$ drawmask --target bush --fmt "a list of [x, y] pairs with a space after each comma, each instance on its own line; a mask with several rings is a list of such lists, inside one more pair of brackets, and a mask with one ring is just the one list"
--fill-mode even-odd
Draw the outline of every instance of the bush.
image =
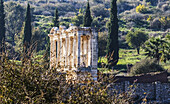
[[136, 12], [139, 13], [146, 13], [147, 11], [147, 7], [146, 9], [145, 5], [141, 5], [140, 3], [140, 5], [136, 7]]
[[164, 70], [161, 66], [157, 64], [155, 59], [150, 60], [152, 59], [145, 59], [143, 60], [142, 60], [134, 65], [131, 69], [130, 73], [133, 75], [142, 74], [150, 73], [151, 72], [155, 72], [164, 71]]
[[[105, 104], [109, 104], [113, 103], [118, 104], [122, 103], [125, 104], [134, 103], [132, 100], [133, 93], [134, 89], [129, 90], [125, 92], [119, 93], [118, 94], [116, 90], [110, 90], [110, 84], [113, 83], [114, 79], [112, 78], [115, 76], [102, 78], [99, 77], [98, 79], [99, 80], [94, 82], [91, 77], [87, 73], [87, 78], [84, 76], [82, 80], [79, 78], [75, 80], [72, 79], [68, 80], [70, 79], [65, 80], [65, 78], [66, 74], [65, 74], [61, 72], [57, 72], [56, 69], [49, 69], [45, 66], [49, 65], [47, 64], [41, 59], [34, 59], [36, 58], [26, 59], [25, 57], [25, 60], [21, 62], [11, 61], [4, 57], [0, 57], [4, 60], [2, 62], [0, 59], [0, 103], [3, 104], [34, 104], [32, 103], [41, 104]], [[68, 78], [73, 77], [71, 76], [76, 73], [72, 72], [72, 73], [67, 72], [67, 79]]]
[[157, 8], [161, 8], [165, 3], [166, 5], [166, 2], [161, 2], [157, 4]]
[[162, 4], [162, 11], [164, 11], [164, 12], [170, 9], [170, 6], [168, 4], [164, 4], [163, 6]]
[[101, 16], [104, 18], [104, 17], [108, 17], [109, 15], [109, 14], [108, 10], [105, 9], [105, 5], [101, 4], [99, 4], [96, 6], [91, 7], [92, 14], [96, 17]]
[[170, 17], [161, 17], [159, 20], [161, 23], [163, 29], [165, 29], [170, 28]]
[[129, 18], [131, 20], [136, 22], [137, 21], [142, 21], [143, 18], [144, 20], [144, 18], [143, 14], [139, 13], [134, 13], [130, 15]]
[[154, 29], [161, 29], [161, 21], [160, 23], [159, 18], [155, 18], [151, 23], [151, 28]]
[[118, 2], [117, 0], [117, 5], [119, 9], [118, 8], [118, 13], [121, 13], [127, 10], [130, 10], [134, 8], [134, 6], [129, 4], [126, 0], [119, 0]]
[[42, 14], [42, 15], [47, 16], [52, 16], [51, 12], [47, 11], [43, 11]]
[[150, 2], [152, 4], [150, 5], [156, 6], [158, 2], [158, 0], [146, 0], [146, 2]]

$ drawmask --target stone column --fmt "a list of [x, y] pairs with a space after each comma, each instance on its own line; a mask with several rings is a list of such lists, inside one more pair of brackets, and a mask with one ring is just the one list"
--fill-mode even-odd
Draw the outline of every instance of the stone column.
[[72, 67], [75, 67], [75, 53], [76, 45], [75, 47], [76, 43], [76, 37], [74, 35], [73, 40], [73, 60]]
[[68, 58], [69, 50], [69, 36], [67, 34], [66, 41], [66, 50], [67, 48], [66, 55], [66, 65], [68, 68], [68, 64], [69, 60], [68, 62], [69, 56]]
[[97, 68], [98, 58], [98, 47], [97, 42], [98, 44], [97, 39], [98, 35], [96, 31], [94, 30], [93, 29], [92, 43], [92, 66], [93, 68]]
[[65, 65], [65, 41], [63, 37], [62, 42], [62, 61], [64, 67]]
[[60, 36], [58, 36], [57, 45], [57, 64], [59, 67], [60, 59]]
[[68, 56], [67, 54], [68, 60], [68, 65], [70, 68], [70, 54], [71, 54], [70, 50], [71, 46], [70, 48], [71, 45], [70, 38], [68, 35]]
[[88, 61], [89, 55], [88, 51], [89, 53], [89, 45], [88, 47], [89, 43], [89, 39], [88, 41], [89, 37], [87, 35], [86, 42], [87, 42], [86, 45], [87, 46], [86, 49], [86, 57], [87, 55], [86, 59], [87, 59], [86, 63], [86, 67], [90, 66], [89, 65], [88, 63], [89, 59]]
[[80, 67], [80, 58], [81, 46], [81, 34], [82, 33], [78, 32], [78, 67]]
[[75, 58], [76, 62], [75, 65], [76, 63], [76, 67], [78, 67], [78, 35], [76, 35], [76, 47], [75, 49], [76, 53], [75, 51], [76, 56], [76, 60]]
[[88, 37], [84, 36], [84, 45], [83, 49], [84, 53], [84, 60], [85, 68], [87, 65], [87, 41], [86, 43], [87, 39], [86, 38]]
[[89, 36], [88, 41], [88, 66], [91, 66], [91, 36]]
[[84, 59], [85, 61], [84, 54], [84, 36], [82, 36], [81, 39], [81, 54], [82, 52], [81, 57], [82, 58], [80, 63], [84, 66]]
[[67, 39], [68, 38], [67, 35], [66, 33], [65, 44], [65, 67], [69, 66], [67, 65], [67, 61], [68, 57], [67, 56], [68, 50], [68, 46], [67, 42], [68, 44]]
[[56, 57], [56, 40], [53, 40], [53, 63], [55, 67], [57, 62]]
[[70, 39], [70, 66], [73, 67], [73, 40], [71, 36]]
[[92, 66], [91, 70], [92, 74], [94, 80], [97, 80], [97, 71], [98, 57], [98, 45], [96, 44], [98, 44], [97, 40], [98, 36], [97, 32], [93, 29], [92, 32], [92, 39], [91, 37], [92, 41], [91, 39], [92, 45], [92, 57], [91, 55], [92, 59]]
[[93, 57], [93, 40], [92, 42], [93, 38], [93, 34], [91, 34], [90, 41], [90, 57], [91, 55], [90, 60], [90, 67], [92, 67], [93, 61], [92, 62], [93, 58], [92, 55]]
[[63, 48], [62, 43], [62, 38], [60, 36], [60, 66], [62, 66], [62, 57], [63, 59], [62, 53], [63, 49], [62, 46]]

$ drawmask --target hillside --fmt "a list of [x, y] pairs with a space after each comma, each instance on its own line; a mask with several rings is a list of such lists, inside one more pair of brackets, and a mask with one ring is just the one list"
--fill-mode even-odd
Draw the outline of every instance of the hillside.
[[[66, 0], [68, 1], [60, 0], [27, 0], [29, 1], [23, 0], [5, 0], [6, 22], [8, 47], [9, 45], [11, 52], [15, 52], [20, 50], [21, 39], [22, 35], [22, 29], [25, 13], [25, 8], [28, 1], [31, 5], [32, 11], [32, 23], [36, 29], [32, 29], [39, 35], [34, 34], [36, 39], [41, 39], [41, 43], [37, 51], [41, 53], [38, 54], [43, 54], [47, 43], [47, 35], [51, 27], [53, 17], [55, 8], [58, 8], [60, 19], [60, 25], [65, 25], [67, 28], [71, 22], [72, 23], [77, 26], [82, 26], [83, 20], [83, 16], [84, 10], [86, 6], [86, 0]], [[125, 37], [129, 30], [141, 30], [147, 32], [151, 36], [164, 35], [169, 34], [170, 30], [169, 31], [170, 25], [170, 0], [117, 0], [118, 9], [119, 23], [120, 47], [124, 48], [128, 48], [128, 46], [125, 42]], [[90, 0], [91, 12], [93, 19], [92, 26], [97, 28], [101, 32], [102, 36], [99, 35], [99, 39], [107, 36], [107, 29], [109, 17], [110, 4], [110, 0]], [[101, 50], [99, 48], [99, 54], [104, 55], [105, 48]]]

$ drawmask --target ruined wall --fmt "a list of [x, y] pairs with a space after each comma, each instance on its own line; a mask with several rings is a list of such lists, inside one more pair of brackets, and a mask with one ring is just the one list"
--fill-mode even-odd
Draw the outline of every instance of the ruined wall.
[[[134, 91], [136, 95], [141, 96], [139, 97], [144, 98], [146, 95], [147, 97], [147, 99], [153, 101], [159, 101], [163, 102], [166, 101], [170, 101], [170, 83], [169, 83], [153, 82], [151, 83], [135, 83], [133, 87], [134, 87]], [[112, 83], [109, 89], [114, 91], [116, 88], [116, 91], [121, 92], [127, 91], [131, 86], [134, 83], [131, 83], [127, 81], [123, 82], [115, 83]]]
[[[167, 71], [159, 73], [152, 75], [154, 74], [150, 74], [138, 76], [129, 77], [121, 76], [117, 76], [112, 80], [116, 80], [115, 81], [114, 83], [111, 83], [111, 85], [109, 89], [113, 90], [113, 93], [115, 88], [117, 92], [122, 92], [126, 91], [133, 86], [134, 90], [136, 95], [141, 96], [139, 97], [144, 98], [146, 95], [148, 100], [157, 101], [162, 101], [160, 102], [169, 101], [170, 103], [170, 83], [168, 82], [167, 73], [168, 75]], [[106, 74], [101, 77], [111, 76], [107, 74]]]

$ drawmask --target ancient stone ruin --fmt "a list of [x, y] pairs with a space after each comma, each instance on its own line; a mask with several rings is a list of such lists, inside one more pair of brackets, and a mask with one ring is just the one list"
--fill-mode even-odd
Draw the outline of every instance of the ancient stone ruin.
[[98, 54], [97, 39], [98, 35], [94, 28], [93, 29], [89, 27], [81, 27], [73, 26], [71, 23], [70, 26], [67, 30], [65, 26], [60, 26], [59, 28], [55, 27], [52, 28], [50, 34], [48, 35], [50, 38], [50, 67], [53, 68], [57, 68], [57, 70], [62, 71], [74, 70], [77, 71], [87, 71], [92, 73], [92, 75], [97, 77], [97, 70]]

